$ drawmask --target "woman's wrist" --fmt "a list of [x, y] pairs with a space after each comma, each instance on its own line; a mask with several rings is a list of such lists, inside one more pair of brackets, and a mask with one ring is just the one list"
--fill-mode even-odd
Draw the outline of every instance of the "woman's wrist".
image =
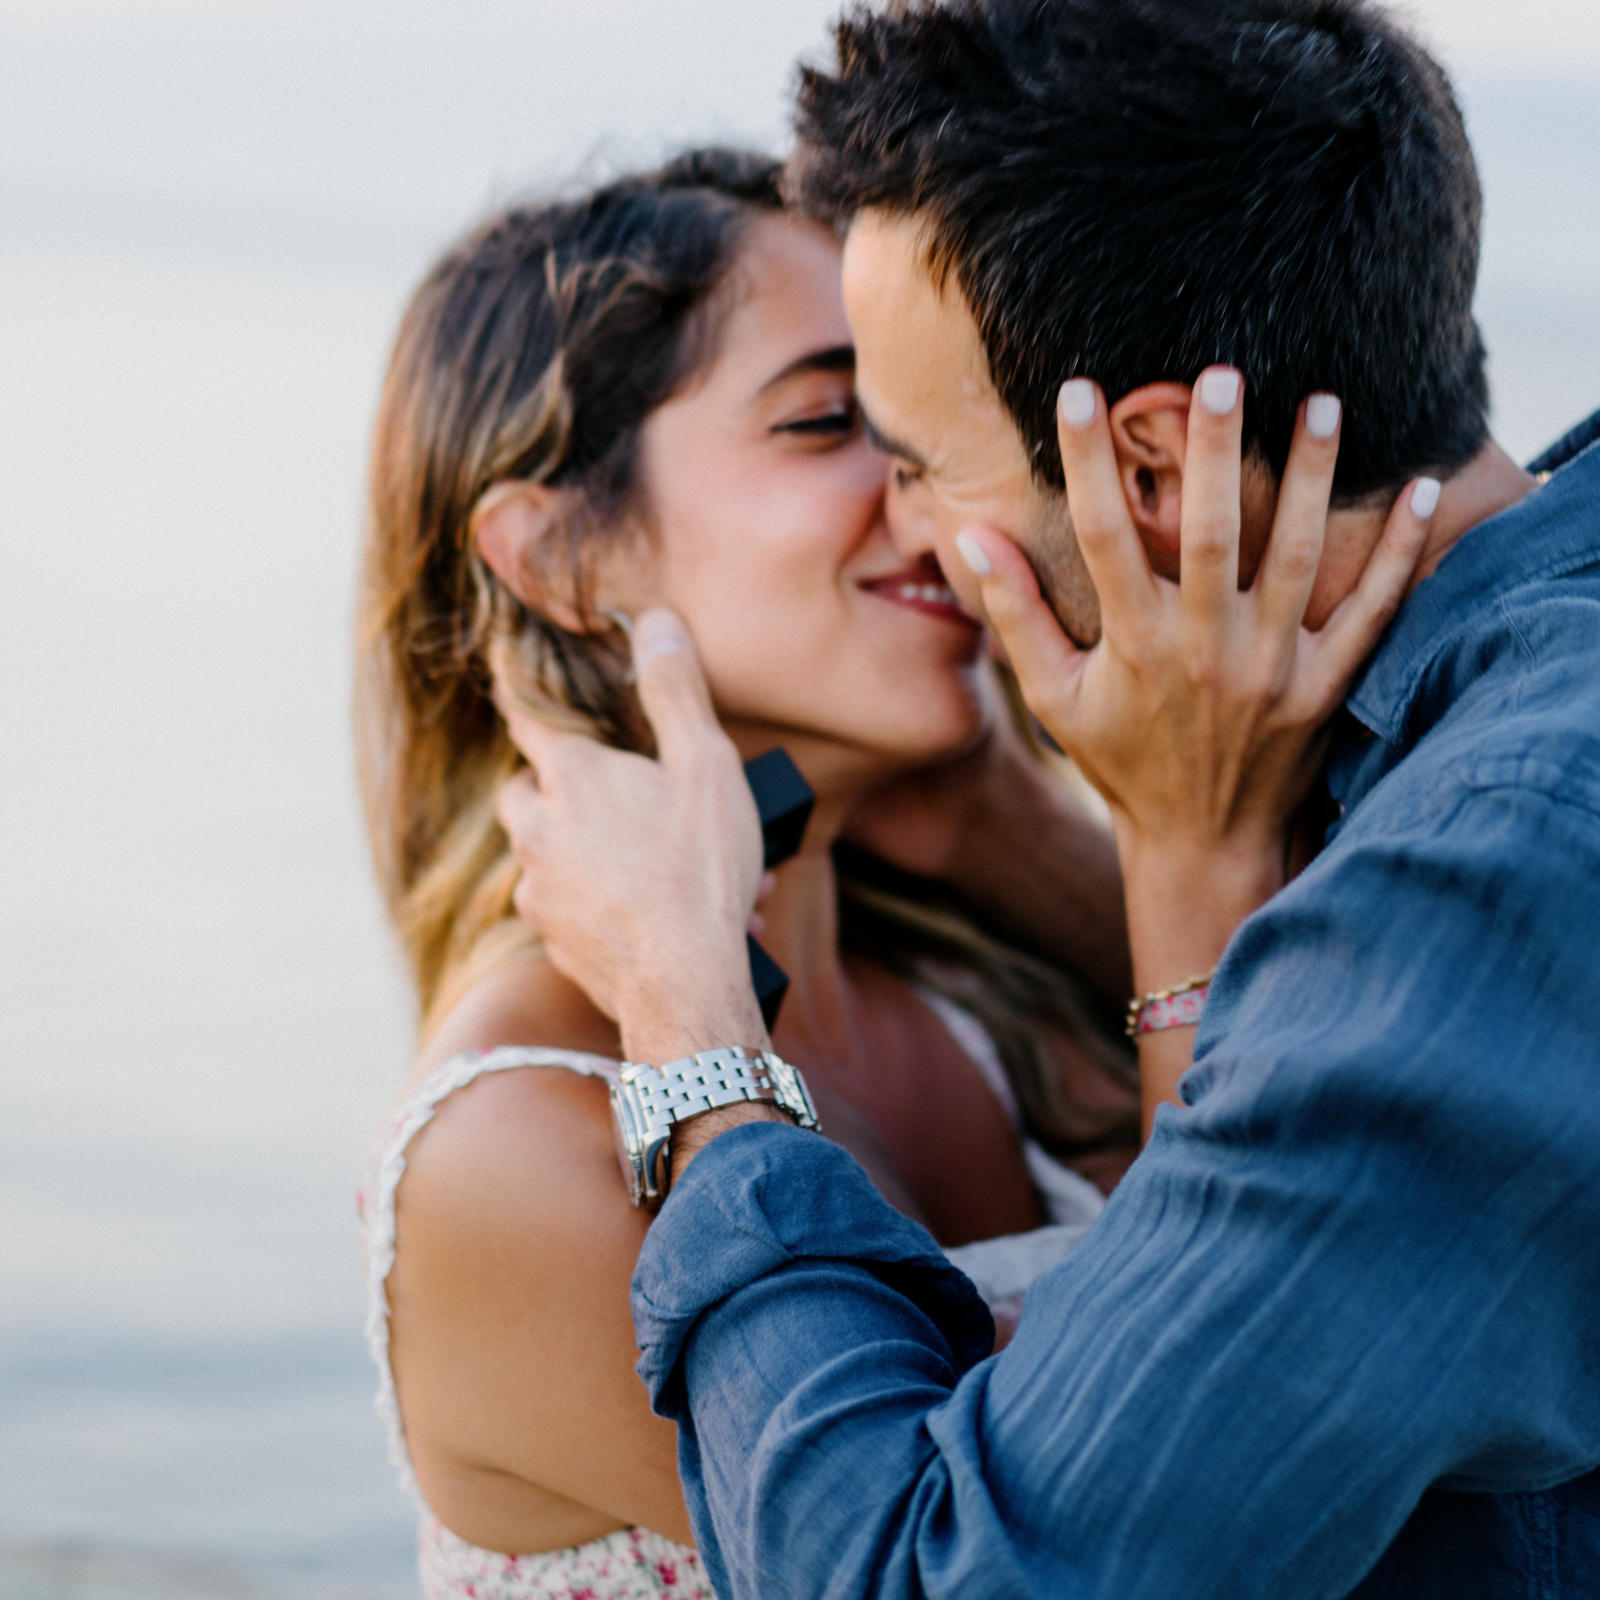
[[1124, 826], [1117, 828], [1119, 854], [1122, 864], [1136, 993], [1167, 989], [1214, 968], [1238, 925], [1281, 889], [1285, 881], [1284, 846], [1281, 840], [1236, 841], [1223, 845], [1182, 840], [1139, 838]]

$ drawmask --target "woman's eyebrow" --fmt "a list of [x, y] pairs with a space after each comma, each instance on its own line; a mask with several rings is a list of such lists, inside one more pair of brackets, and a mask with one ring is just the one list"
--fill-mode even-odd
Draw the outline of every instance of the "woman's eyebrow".
[[757, 392], [761, 394], [796, 376], [811, 372], [854, 372], [856, 359], [854, 345], [841, 345], [809, 352], [792, 361], [764, 383]]

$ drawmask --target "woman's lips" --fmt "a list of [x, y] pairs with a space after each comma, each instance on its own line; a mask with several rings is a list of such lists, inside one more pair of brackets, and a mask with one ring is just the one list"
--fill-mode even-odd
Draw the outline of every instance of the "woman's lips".
[[960, 607], [953, 592], [941, 577], [932, 576], [922, 569], [861, 582], [860, 587], [865, 591], [888, 601], [961, 626], [974, 632], [981, 631], [981, 624]]

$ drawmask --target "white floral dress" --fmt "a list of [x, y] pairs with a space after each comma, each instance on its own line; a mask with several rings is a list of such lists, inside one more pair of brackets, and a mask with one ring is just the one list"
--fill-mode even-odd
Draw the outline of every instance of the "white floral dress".
[[[395, 1198], [410, 1143], [448, 1096], [486, 1073], [529, 1068], [557, 1068], [614, 1081], [620, 1064], [607, 1058], [563, 1050], [508, 1047], [454, 1057], [432, 1072], [391, 1114], [380, 1135], [358, 1198], [368, 1269], [367, 1337], [378, 1371], [377, 1407], [388, 1430], [390, 1452], [403, 1488], [420, 1510], [419, 1567], [423, 1600], [715, 1600], [697, 1552], [654, 1532], [634, 1526], [558, 1551], [510, 1555], [473, 1546], [446, 1529], [422, 1499], [410, 1461], [389, 1358], [389, 1307], [386, 1287], [396, 1248]], [[1027, 1287], [1037, 1275], [1063, 1258], [1104, 1206], [1099, 1190], [1024, 1137], [1024, 1155], [1051, 1223], [1027, 1233], [953, 1247], [946, 1254], [972, 1279], [1001, 1322], [1014, 1323]], [[926, 991], [923, 995], [977, 1065], [1016, 1124], [1016, 1104], [988, 1035], [969, 1014]]]

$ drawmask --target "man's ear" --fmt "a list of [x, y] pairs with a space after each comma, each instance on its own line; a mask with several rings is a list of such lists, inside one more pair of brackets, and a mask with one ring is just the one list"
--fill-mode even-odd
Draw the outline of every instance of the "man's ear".
[[547, 546], [562, 519], [567, 506], [563, 491], [548, 485], [522, 481], [494, 483], [480, 498], [471, 516], [470, 535], [479, 554], [492, 571], [521, 602], [568, 631], [582, 631], [582, 622], [573, 596], [551, 584]]
[[1169, 578], [1177, 575], [1180, 546], [1181, 506], [1184, 460], [1192, 390], [1189, 386], [1168, 381], [1145, 385], [1122, 397], [1109, 411], [1109, 420], [1124, 496], [1154, 570]]

